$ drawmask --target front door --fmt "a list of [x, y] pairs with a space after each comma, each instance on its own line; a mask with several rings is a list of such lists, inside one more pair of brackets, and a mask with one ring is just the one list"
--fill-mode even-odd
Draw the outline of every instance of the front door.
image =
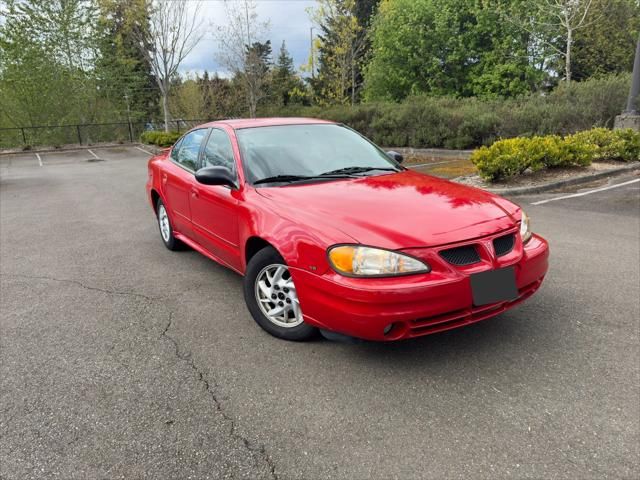
[[[237, 211], [237, 190], [226, 186], [215, 186], [198, 184], [194, 182], [190, 196], [191, 218], [195, 236], [200, 244], [225, 263], [237, 269], [241, 268]], [[231, 142], [226, 132], [220, 129], [212, 128], [203, 150], [200, 165], [203, 168], [212, 166], [225, 167], [237, 178], [237, 172]]]
[[194, 174], [197, 167], [199, 154], [202, 142], [207, 132], [207, 129], [199, 129], [188, 133], [174, 146], [171, 152], [171, 161], [162, 174], [162, 188], [175, 230], [189, 237], [193, 236], [191, 217], [190, 202], [191, 189], [195, 181]]

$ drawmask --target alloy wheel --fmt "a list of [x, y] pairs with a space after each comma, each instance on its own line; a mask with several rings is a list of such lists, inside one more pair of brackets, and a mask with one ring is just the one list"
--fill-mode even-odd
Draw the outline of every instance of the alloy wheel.
[[158, 219], [162, 238], [165, 242], [169, 242], [171, 235], [171, 229], [167, 213], [164, 205], [160, 204], [158, 210]]
[[256, 277], [255, 286], [255, 293], [256, 299], [261, 311], [269, 321], [278, 326], [286, 328], [291, 328], [300, 325], [303, 321], [303, 317], [301, 311], [296, 289], [287, 266], [280, 264], [272, 264], [263, 268]]

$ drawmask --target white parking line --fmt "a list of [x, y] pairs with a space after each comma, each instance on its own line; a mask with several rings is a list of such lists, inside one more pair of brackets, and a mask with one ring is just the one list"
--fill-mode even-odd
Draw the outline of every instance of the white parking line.
[[42, 158], [41, 160], [40, 154], [36, 153], [37, 158], [39, 163], [39, 166], [42, 167], [43, 165]]
[[584, 192], [552, 198], [531, 203], [531, 205], [539, 205], [555, 201], [584, 196], [590, 194], [608, 190], [628, 185], [635, 183], [640, 182], [640, 179], [635, 179], [629, 181], [618, 184], [612, 185], [591, 190]]
[[135, 147], [135, 148], [149, 155], [155, 155], [155, 154], [144, 149], [140, 147], [136, 146]]
[[87, 150], [94, 158], [99, 160], [99, 158], [91, 149], [87, 149]]

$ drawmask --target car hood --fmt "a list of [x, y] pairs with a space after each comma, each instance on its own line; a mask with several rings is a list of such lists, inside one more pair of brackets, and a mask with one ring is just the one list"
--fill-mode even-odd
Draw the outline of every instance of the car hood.
[[514, 226], [518, 206], [485, 191], [408, 170], [403, 172], [352, 179], [308, 184], [294, 184], [282, 187], [258, 188], [256, 192], [277, 204], [277, 208], [290, 218], [317, 229], [339, 230], [360, 243], [390, 249], [398, 249], [447, 244], [488, 235]]

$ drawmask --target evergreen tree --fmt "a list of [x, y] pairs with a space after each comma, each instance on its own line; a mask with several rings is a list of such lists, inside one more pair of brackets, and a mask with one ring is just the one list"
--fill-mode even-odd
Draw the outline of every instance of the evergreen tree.
[[280, 50], [274, 69], [273, 76], [273, 88], [275, 96], [275, 101], [277, 105], [287, 106], [295, 99], [300, 98], [301, 93], [303, 96], [305, 88], [304, 84], [300, 78], [296, 74], [294, 66], [294, 62], [287, 49], [285, 41], [283, 41]]
[[319, 44], [319, 60], [318, 75], [311, 82], [316, 98], [319, 102], [325, 104], [336, 103], [344, 104], [349, 103], [353, 104], [358, 100], [361, 86], [361, 70], [368, 47], [367, 32], [365, 25], [361, 23], [365, 19], [368, 9], [373, 9], [375, 2], [368, 1], [359, 3], [355, 0], [319, 0], [317, 8], [312, 11], [312, 19], [320, 25]]
[[102, 94], [108, 96], [122, 114], [126, 112], [127, 104], [133, 118], [146, 118], [158, 112], [157, 101], [159, 91], [148, 59], [143, 55], [139, 46], [140, 39], [148, 39], [149, 25], [149, 17], [151, 5], [149, 0], [99, 0], [100, 14], [98, 20], [100, 35], [99, 50], [100, 54], [96, 67], [99, 77]]
[[245, 52], [244, 71], [238, 72], [237, 76], [244, 80], [244, 84], [249, 113], [250, 117], [255, 117], [257, 113], [257, 109], [261, 102], [270, 95], [271, 84], [270, 71], [272, 64], [271, 56], [272, 52], [271, 43], [268, 39], [266, 42], [254, 42], [250, 45], [245, 45]]

